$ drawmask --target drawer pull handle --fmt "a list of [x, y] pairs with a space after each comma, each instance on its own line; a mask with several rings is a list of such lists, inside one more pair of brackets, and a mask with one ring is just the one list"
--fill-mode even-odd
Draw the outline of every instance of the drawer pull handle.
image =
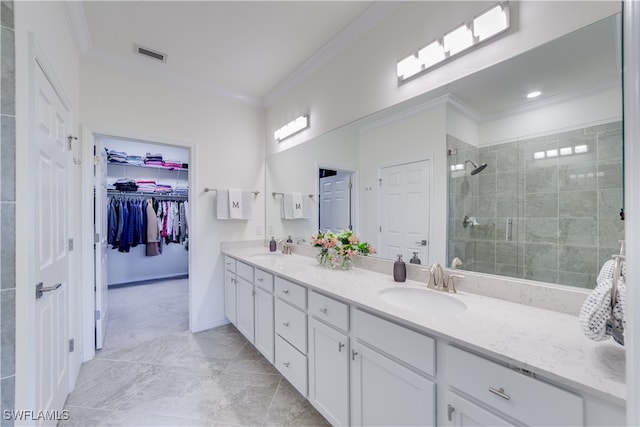
[[319, 311], [324, 314], [327, 314], [327, 308], [319, 308]]
[[289, 290], [287, 289], [283, 289], [282, 292], [283, 293], [286, 295], [290, 294], [289, 293]]
[[286, 327], [289, 327], [290, 323], [291, 322], [282, 322], [282, 325]]
[[290, 364], [290, 362], [283, 362], [283, 365], [288, 368]]
[[450, 404], [448, 404], [447, 407], [447, 415], [448, 421], [452, 421], [452, 415], [454, 411], [455, 413], [455, 408]]
[[263, 282], [263, 280], [265, 279], [261, 278], [256, 279], [261, 282]]
[[354, 350], [352, 350], [352, 360], [355, 361], [355, 358], [357, 354], [358, 356], [358, 352]]
[[500, 389], [496, 389], [490, 386], [488, 390], [492, 393], [506, 400], [510, 400], [510, 396], [506, 394], [504, 389], [501, 387]]
[[338, 349], [338, 350], [340, 353], [343, 347], [344, 349], [345, 344], [341, 342], [339, 342]]

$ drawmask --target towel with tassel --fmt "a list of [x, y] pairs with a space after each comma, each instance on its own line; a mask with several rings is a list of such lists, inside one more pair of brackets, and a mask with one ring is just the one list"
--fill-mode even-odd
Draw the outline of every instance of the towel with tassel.
[[615, 260], [609, 260], [603, 265], [597, 278], [597, 286], [585, 300], [581, 308], [579, 317], [582, 330], [586, 337], [596, 341], [601, 341], [611, 335], [618, 344], [624, 345], [624, 329], [626, 325], [626, 290], [624, 278], [626, 274], [626, 264], [622, 261], [621, 272], [617, 285], [616, 300], [612, 306], [612, 290], [614, 278]]

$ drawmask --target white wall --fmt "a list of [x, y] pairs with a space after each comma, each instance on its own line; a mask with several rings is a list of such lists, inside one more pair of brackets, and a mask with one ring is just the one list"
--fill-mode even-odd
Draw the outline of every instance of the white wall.
[[[83, 112], [80, 120], [95, 132], [106, 135], [113, 134], [142, 140], [188, 146], [191, 150], [190, 172], [191, 176], [190, 198], [192, 218], [190, 249], [191, 258], [190, 271], [191, 294], [190, 303], [193, 331], [203, 330], [226, 322], [224, 317], [223, 280], [223, 262], [220, 255], [220, 241], [264, 239], [264, 162], [263, 113], [261, 109], [207, 95], [169, 84], [151, 77], [88, 59], [81, 63], [81, 81]], [[253, 206], [253, 219], [246, 221], [216, 220], [214, 208], [215, 193], [204, 193], [204, 187], [219, 188], [236, 188], [261, 191]]]
[[511, 57], [620, 11], [620, 2], [537, 1], [509, 2], [514, 9], [512, 27], [505, 36], [471, 51], [423, 76], [398, 86], [396, 75], [396, 62], [483, 10], [494, 2], [406, 2], [385, 21], [348, 48], [334, 57], [332, 61], [270, 103], [267, 108], [266, 123], [267, 153], [283, 150], [273, 140], [273, 131], [298, 115], [309, 112], [311, 116], [311, 128], [293, 138], [291, 143], [300, 143], [362, 117], [416, 96]]
[[[16, 283], [20, 284], [16, 289], [16, 376], [16, 408], [34, 408], [35, 396], [33, 387], [35, 383], [34, 370], [35, 353], [31, 352], [35, 325], [28, 323], [34, 318], [34, 306], [33, 289], [29, 284], [36, 283], [32, 275], [34, 268], [31, 262], [35, 248], [33, 231], [33, 185], [29, 168], [30, 115], [29, 104], [29, 33], [34, 34], [69, 101], [74, 115], [69, 133], [78, 135], [77, 118], [80, 105], [79, 94], [79, 61], [75, 46], [60, 2], [29, 2], [15, 1], [13, 5], [15, 17], [16, 97], [16, 198]], [[81, 283], [82, 265], [79, 255], [85, 250], [92, 250], [81, 246], [79, 197], [81, 184], [79, 167], [71, 165], [69, 170], [72, 186], [68, 189], [70, 212], [68, 235], [75, 240], [75, 250], [69, 254], [70, 273], [68, 286], [70, 307], [81, 307]], [[76, 339], [76, 351], [70, 357], [71, 374], [75, 379], [81, 362], [81, 331], [80, 310], [71, 310], [70, 335]]]
[[379, 215], [378, 210], [379, 196], [378, 173], [379, 167], [405, 162], [409, 162], [431, 158], [432, 177], [430, 232], [429, 260], [422, 260], [426, 265], [435, 262], [445, 263], [446, 253], [446, 221], [447, 187], [446, 178], [447, 174], [445, 116], [446, 110], [444, 102], [427, 110], [377, 128], [364, 132], [360, 136], [358, 145], [360, 177], [360, 211], [361, 237], [376, 246], [378, 235]]

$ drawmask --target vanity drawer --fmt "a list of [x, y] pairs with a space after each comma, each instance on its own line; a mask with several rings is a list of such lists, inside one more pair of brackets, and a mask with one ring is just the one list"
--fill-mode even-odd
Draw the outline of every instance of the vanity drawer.
[[256, 268], [255, 271], [255, 285], [270, 293], [273, 293], [273, 286], [274, 280], [273, 275], [264, 271], [260, 269]]
[[411, 366], [431, 376], [435, 376], [435, 340], [429, 337], [389, 321], [353, 308], [351, 320], [351, 325], [354, 336], [359, 340], [367, 343]]
[[250, 265], [240, 261], [237, 261], [236, 267], [236, 271], [238, 276], [243, 278], [249, 282], [253, 284], [254, 278], [254, 270], [253, 266]]
[[275, 281], [275, 295], [284, 300], [302, 309], [306, 309], [306, 288], [302, 286], [282, 278], [276, 276]]
[[312, 291], [309, 294], [309, 306], [308, 313], [319, 319], [325, 321], [336, 327], [341, 329], [344, 331], [348, 331], [348, 305]]
[[306, 398], [307, 396], [307, 357], [299, 352], [292, 346], [280, 337], [276, 335], [275, 346], [275, 366], [290, 383]]
[[518, 420], [527, 425], [560, 425], [565, 426], [584, 425], [583, 414], [583, 399], [576, 395], [530, 377], [506, 367], [449, 345], [446, 350], [447, 364], [446, 377], [450, 385], [488, 405]]
[[233, 258], [227, 255], [224, 256], [225, 269], [230, 272], [235, 273], [236, 271], [236, 260]]
[[278, 334], [294, 346], [301, 352], [306, 354], [307, 348], [307, 333], [306, 314], [286, 303], [280, 300], [276, 299], [275, 306], [275, 329]]

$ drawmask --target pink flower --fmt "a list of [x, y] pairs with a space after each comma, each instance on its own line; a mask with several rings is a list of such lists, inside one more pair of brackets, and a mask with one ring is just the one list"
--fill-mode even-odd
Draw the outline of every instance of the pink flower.
[[348, 238], [349, 243], [354, 244], [356, 244], [358, 241], [357, 237], [354, 235], [350, 235]]

